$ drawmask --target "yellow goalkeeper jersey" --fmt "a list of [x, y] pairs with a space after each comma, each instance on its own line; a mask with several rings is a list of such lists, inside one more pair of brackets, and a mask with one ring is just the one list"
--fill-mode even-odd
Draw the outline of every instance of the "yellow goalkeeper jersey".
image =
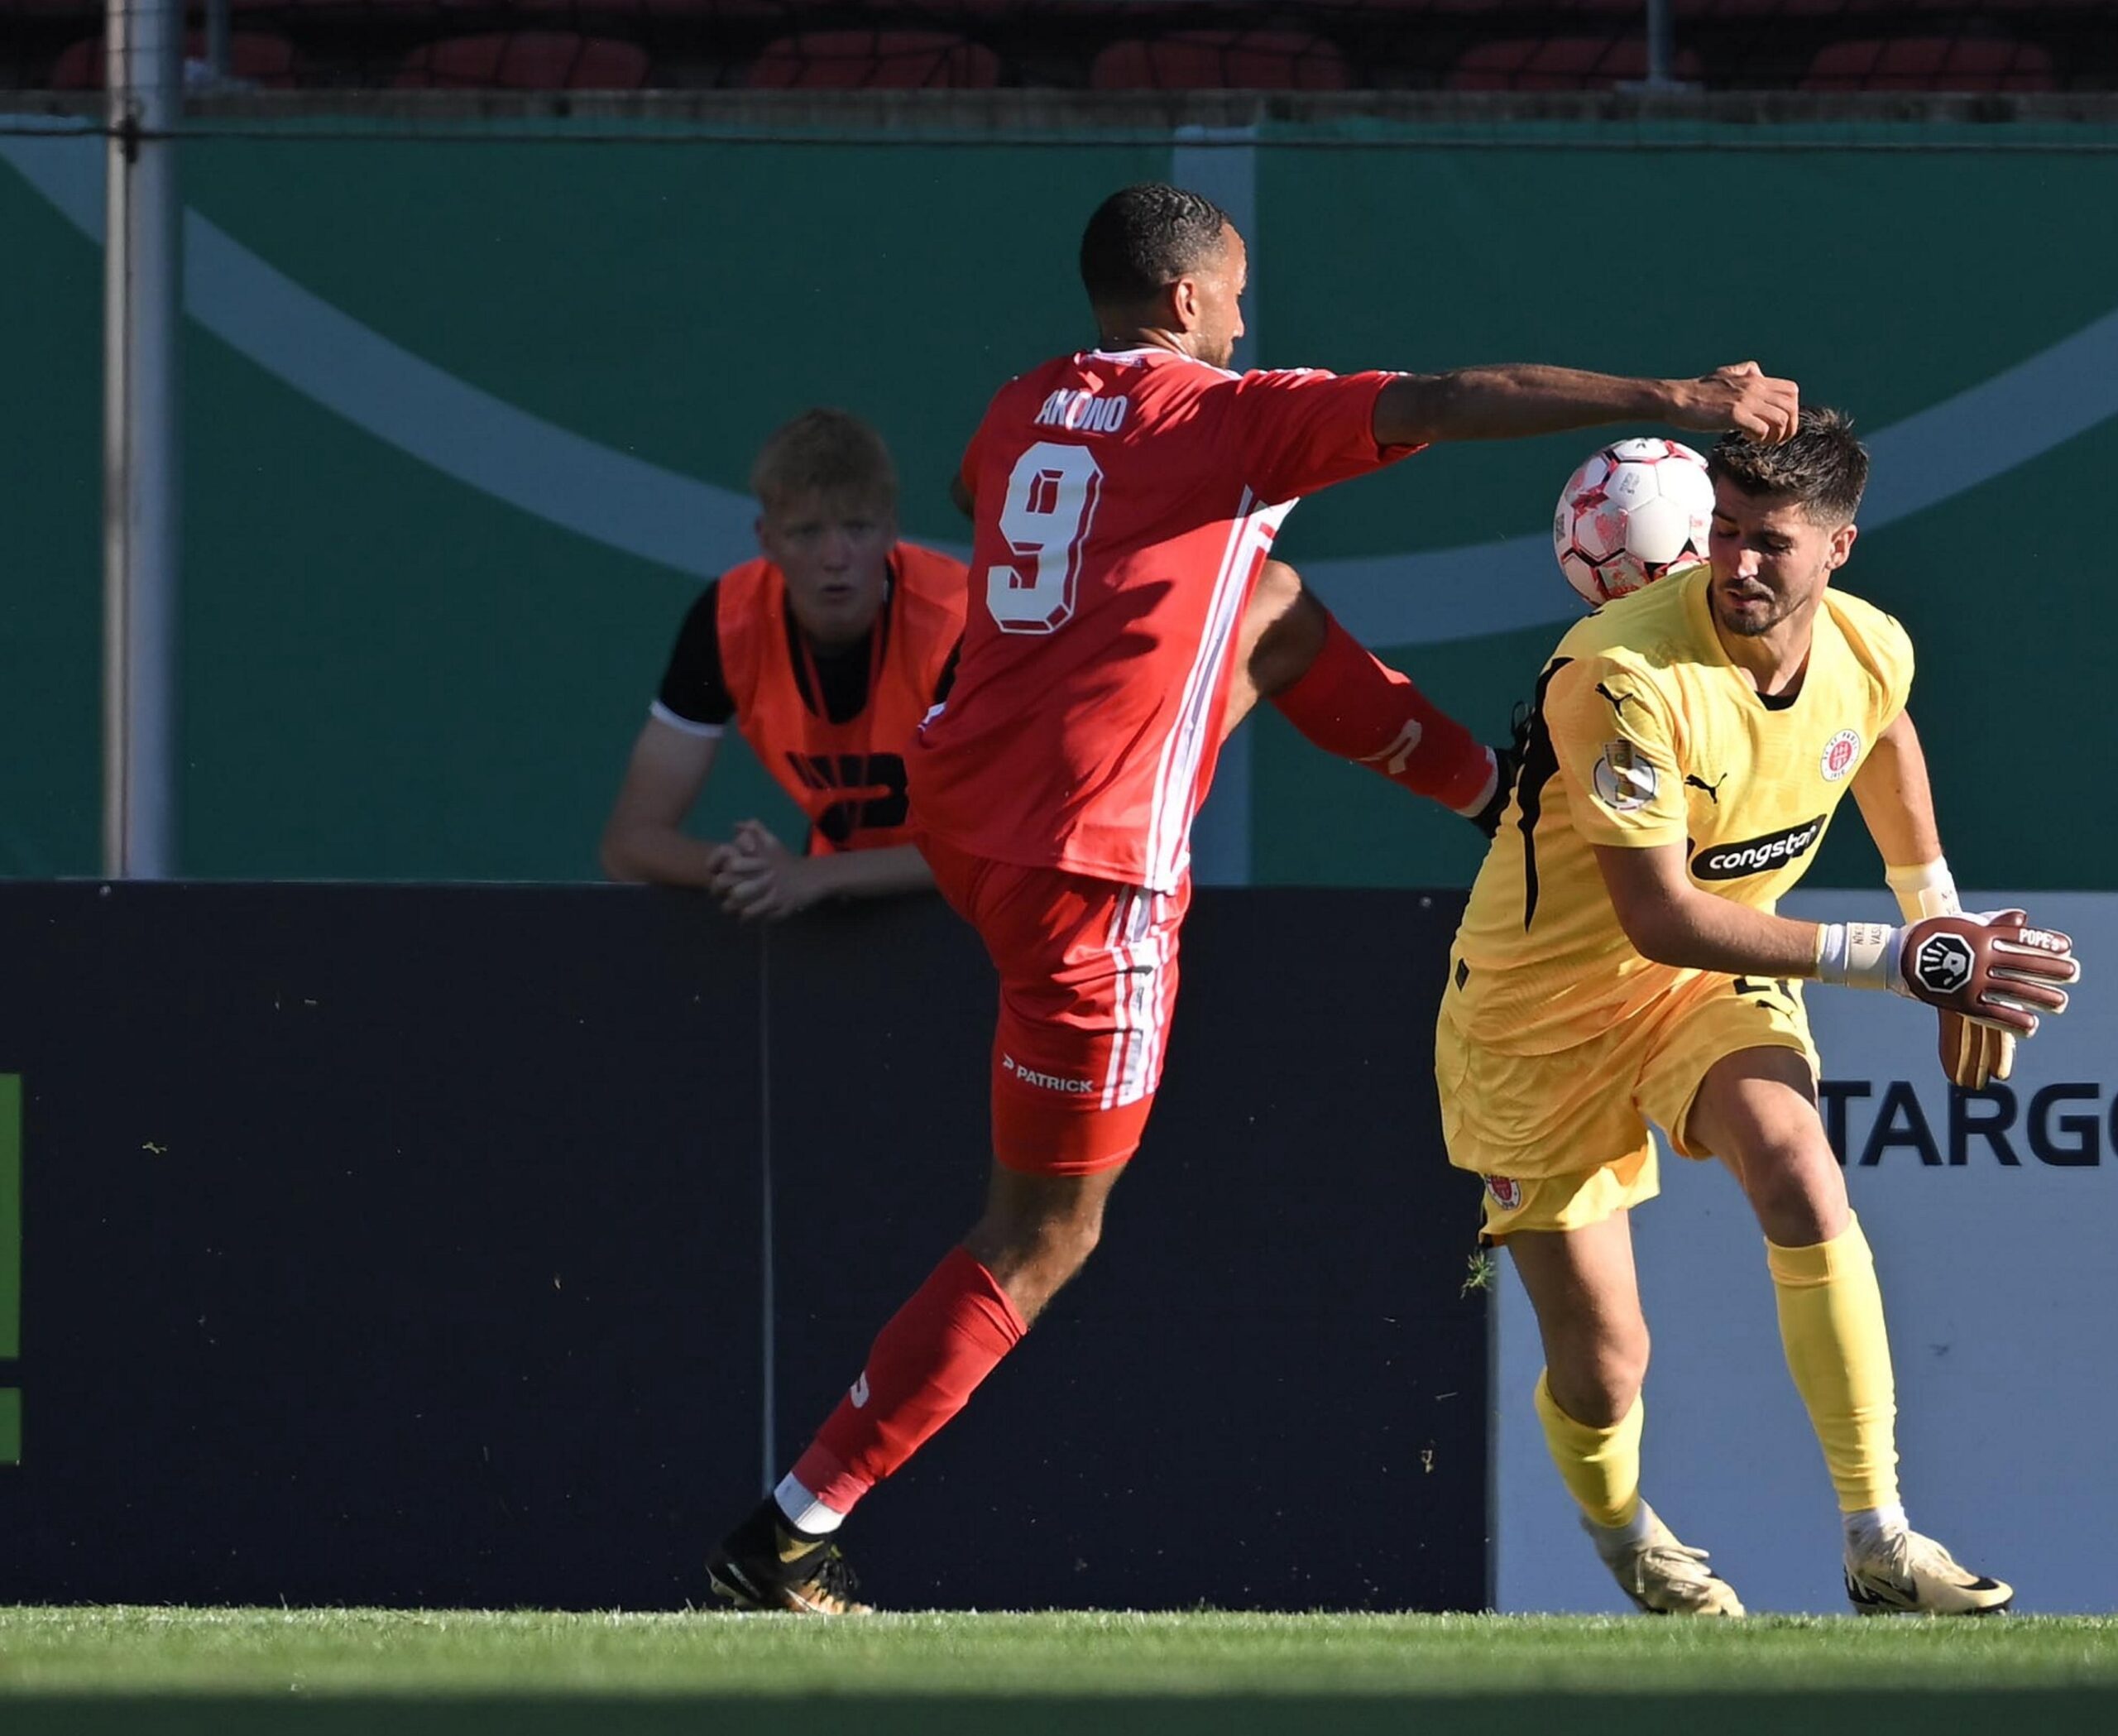
[[1512, 800], [1474, 885], [1452, 956], [1444, 1010], [1468, 1038], [1508, 1053], [1546, 1054], [1587, 1040], [1641, 1012], [1670, 988], [1699, 974], [1646, 962], [1621, 930], [1591, 847], [1684, 845], [1693, 883], [1719, 896], [1769, 911], [1813, 861], [1834, 811], [1879, 736], [1903, 709], [1914, 666], [1911, 644], [1897, 621], [1861, 600], [1828, 587], [1818, 612], [1805, 678], [1792, 699], [1761, 697], [1723, 651], [1711, 621], [1708, 568], [1701, 566], [1606, 606], [1567, 632], [1539, 678], [1532, 731]]

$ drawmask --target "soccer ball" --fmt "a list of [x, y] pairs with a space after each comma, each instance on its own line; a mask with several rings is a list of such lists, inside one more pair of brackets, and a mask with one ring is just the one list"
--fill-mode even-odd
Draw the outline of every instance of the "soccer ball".
[[1641, 438], [1620, 441], [1596, 453], [1577, 469], [1562, 492], [1554, 516], [1553, 540], [1560, 568], [1570, 586], [1593, 607], [1635, 591], [1676, 569], [1705, 560], [1714, 496], [1704, 460], [1695, 450], [1664, 438]]

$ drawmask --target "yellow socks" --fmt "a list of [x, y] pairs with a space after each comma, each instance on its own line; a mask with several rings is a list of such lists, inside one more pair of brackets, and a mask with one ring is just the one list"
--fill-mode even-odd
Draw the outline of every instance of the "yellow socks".
[[1856, 1217], [1838, 1236], [1819, 1244], [1794, 1249], [1766, 1243], [1786, 1361], [1823, 1451], [1842, 1513], [1888, 1508], [1897, 1503], [1894, 1382], [1882, 1306], [1871, 1252]]
[[1541, 1372], [1535, 1392], [1535, 1403], [1552, 1457], [1567, 1487], [1590, 1522], [1608, 1532], [1630, 1524], [1641, 1511], [1639, 1491], [1643, 1405], [1636, 1399], [1627, 1416], [1608, 1427], [1593, 1427], [1576, 1421], [1560, 1408], [1550, 1393], [1547, 1373]]

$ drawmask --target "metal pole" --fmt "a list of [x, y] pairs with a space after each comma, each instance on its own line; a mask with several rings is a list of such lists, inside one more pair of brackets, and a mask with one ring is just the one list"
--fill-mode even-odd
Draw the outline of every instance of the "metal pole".
[[104, 563], [105, 588], [103, 863], [111, 878], [167, 879], [176, 870], [176, 722], [179, 573], [178, 357], [180, 309], [180, 221], [175, 132], [180, 120], [183, 0], [107, 0], [108, 123], [105, 292]]
[[208, 82], [216, 84], [227, 80], [230, 74], [232, 0], [207, 0], [205, 47]]
[[1673, 10], [1670, 0], [1646, 0], [1646, 63], [1645, 84], [1651, 89], [1671, 89], [1675, 82], [1673, 71]]

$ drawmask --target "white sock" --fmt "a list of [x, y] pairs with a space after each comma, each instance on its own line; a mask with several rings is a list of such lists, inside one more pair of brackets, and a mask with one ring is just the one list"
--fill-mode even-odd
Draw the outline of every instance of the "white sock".
[[1491, 749], [1488, 747], [1487, 753], [1490, 767], [1489, 774], [1478, 798], [1468, 804], [1452, 810], [1460, 816], [1468, 818], [1474, 817], [1482, 812], [1497, 790], [1499, 774], [1498, 763]]
[[1907, 1516], [1902, 1504], [1895, 1503], [1886, 1506], [1846, 1513], [1842, 1516], [1846, 1547], [1849, 1555], [1864, 1555], [1874, 1552], [1887, 1534], [1908, 1529]]
[[1584, 1522], [1599, 1554], [1608, 1560], [1645, 1541], [1651, 1531], [1655, 1516], [1647, 1503], [1641, 1499], [1632, 1520], [1617, 1527], [1607, 1527], [1585, 1518]]
[[783, 1516], [795, 1530], [811, 1537], [822, 1537], [835, 1532], [843, 1523], [846, 1516], [824, 1504], [790, 1473], [784, 1477], [774, 1490], [774, 1499]]

